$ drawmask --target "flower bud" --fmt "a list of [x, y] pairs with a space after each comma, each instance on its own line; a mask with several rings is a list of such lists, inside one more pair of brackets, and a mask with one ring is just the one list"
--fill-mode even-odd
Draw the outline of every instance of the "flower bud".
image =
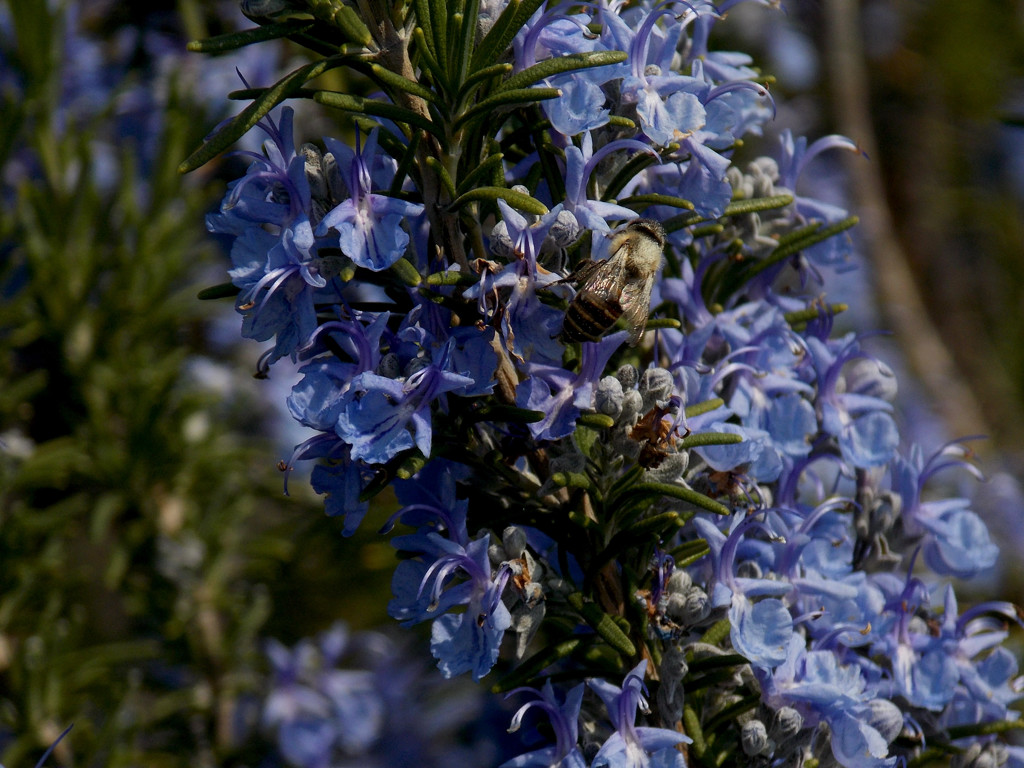
[[748, 169], [752, 183], [752, 191], [755, 196], [770, 196], [776, 194], [775, 185], [779, 178], [779, 168], [775, 159], [768, 157], [759, 157], [748, 165]]
[[629, 365], [622, 365], [617, 371], [615, 376], [619, 381], [622, 386], [623, 390], [629, 390], [635, 388], [639, 378], [639, 374], [635, 366]]
[[690, 589], [692, 585], [692, 578], [687, 571], [676, 568], [672, 572], [667, 582], [667, 589], [675, 592], [684, 593]]
[[982, 753], [982, 745], [976, 743], [972, 743], [962, 752], [954, 756], [950, 762], [950, 768], [981, 768], [977, 764]]
[[622, 411], [624, 399], [623, 389], [619, 380], [611, 376], [606, 376], [599, 381], [595, 394], [595, 410], [599, 413], [608, 415], [616, 419]]
[[580, 226], [574, 214], [570, 211], [562, 209], [558, 214], [555, 221], [548, 230], [547, 236], [558, 248], [565, 248], [572, 244], [579, 237], [580, 231]]
[[642, 374], [638, 389], [643, 399], [642, 410], [647, 411], [658, 403], [668, 400], [674, 390], [674, 381], [670, 372], [662, 368], [649, 368]]
[[896, 376], [890, 367], [884, 363], [873, 358], [858, 358], [844, 368], [843, 373], [847, 392], [876, 397], [891, 403], [895, 400], [898, 388]]
[[681, 719], [683, 712], [683, 707], [685, 696], [682, 682], [689, 670], [684, 649], [678, 645], [673, 644], [666, 647], [659, 668], [660, 685], [657, 694], [657, 704], [659, 713], [667, 721], [673, 722]]
[[998, 742], [991, 742], [982, 745], [979, 752], [969, 764], [969, 768], [999, 768], [1007, 764], [1009, 757], [1009, 753], [1006, 745]]
[[384, 377], [392, 379], [398, 378], [401, 372], [401, 367], [399, 359], [396, 353], [390, 352], [382, 356], [377, 368], [377, 374]]
[[[488, 559], [492, 566], [497, 566], [509, 559], [502, 544], [492, 543], [488, 547]], [[516, 571], [513, 569], [514, 575]]]
[[762, 721], [754, 719], [747, 722], [741, 727], [741, 745], [745, 754], [752, 757], [756, 755], [767, 754], [770, 750], [770, 748], [774, 746], [768, 736], [767, 729]]
[[[636, 422], [642, 409], [642, 397], [636, 390], [628, 389], [623, 394], [623, 399], [621, 411], [616, 421], [616, 426], [621, 426], [632, 427]], [[635, 441], [631, 441], [638, 450], [639, 448]]]
[[321, 164], [328, 187], [328, 194], [332, 204], [336, 205], [351, 197], [351, 193], [348, 188], [343, 175], [337, 163], [335, 156], [330, 151], [323, 155]]
[[726, 170], [726, 179], [735, 192], [734, 195], [743, 199], [754, 197], [753, 187], [748, 178], [744, 175], [740, 169], [733, 165]]
[[527, 545], [526, 533], [521, 527], [515, 526], [509, 526], [502, 532], [502, 541], [503, 547], [508, 557], [513, 558], [522, 557]]
[[404, 369], [403, 374], [406, 378], [413, 376], [416, 373], [430, 366], [430, 361], [426, 357], [418, 356], [409, 360]]
[[776, 710], [772, 732], [775, 739], [780, 742], [796, 735], [803, 727], [803, 716], [795, 709], [785, 706]]
[[492, 229], [490, 237], [490, 250], [492, 254], [498, 258], [508, 261], [514, 260], [514, 244], [507, 230], [507, 226], [504, 221], [498, 221]]
[[673, 483], [681, 478], [688, 467], [689, 453], [667, 453], [660, 461], [656, 467], [649, 468], [645, 474], [645, 479], [650, 482], [667, 483]]
[[306, 143], [299, 148], [299, 153], [304, 157], [304, 174], [310, 189], [310, 220], [312, 225], [316, 226], [333, 206], [330, 201], [327, 181], [322, 166], [323, 158], [319, 148], [312, 144]]
[[901, 496], [897, 493], [889, 491], [883, 491], [873, 501], [870, 512], [871, 533], [884, 535], [890, 532], [901, 512], [902, 502]]
[[315, 199], [325, 200], [328, 195], [328, 188], [327, 181], [322, 168], [322, 154], [318, 147], [310, 143], [303, 143], [299, 149], [299, 153], [304, 157], [304, 173], [310, 189], [311, 196]]
[[736, 567], [736, 575], [742, 578], [759, 579], [763, 578], [763, 573], [761, 568], [757, 561], [749, 560], [739, 563]]
[[705, 591], [698, 587], [694, 586], [687, 593], [682, 618], [684, 623], [688, 625], [694, 625], [704, 620], [710, 612], [711, 608], [709, 597]]

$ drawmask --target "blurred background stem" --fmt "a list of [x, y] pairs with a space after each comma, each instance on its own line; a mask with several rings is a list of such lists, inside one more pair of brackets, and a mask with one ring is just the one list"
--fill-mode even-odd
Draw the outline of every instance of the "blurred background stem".
[[[1020, 80], [1022, 16], [1013, 4], [955, 2], [920, 6], [824, 0], [821, 45], [837, 131], [857, 140], [870, 159], [846, 158], [852, 184], [853, 208], [861, 218], [861, 234], [884, 327], [891, 330], [911, 370], [929, 396], [950, 437], [984, 434], [995, 439], [974, 444], [980, 453], [1019, 456], [1024, 447], [1024, 367], [1021, 362], [1024, 255], [1021, 200], [1010, 191], [1008, 168], [999, 166], [1000, 139], [999, 110]], [[864, 48], [871, 35], [885, 35], [878, 22], [887, 14], [892, 21], [891, 35], [900, 35], [899, 44], [873, 56]]]

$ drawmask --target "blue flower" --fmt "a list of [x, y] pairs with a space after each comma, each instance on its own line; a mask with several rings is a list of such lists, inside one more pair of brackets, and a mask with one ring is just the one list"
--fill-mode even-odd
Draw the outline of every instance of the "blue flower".
[[[732, 196], [733, 190], [726, 177], [726, 172], [730, 165], [729, 159], [692, 138], [688, 138], [682, 141], [683, 151], [691, 156], [686, 162], [667, 162], [662, 165], [648, 169], [626, 188], [632, 193], [649, 192], [670, 195], [684, 199], [693, 203], [695, 212], [711, 219], [721, 215]], [[653, 213], [659, 213], [666, 218], [675, 215], [677, 211], [662, 207], [655, 207]]]
[[[779, 185], [794, 192], [794, 204], [801, 224], [817, 221], [827, 225], [845, 219], [848, 213], [839, 207], [796, 194], [797, 183], [804, 169], [811, 160], [823, 152], [834, 148], [862, 153], [853, 141], [843, 136], [831, 135], [817, 140], [808, 147], [806, 137], [795, 138], [787, 128], [780, 137]], [[842, 268], [851, 261], [853, 248], [852, 241], [847, 233], [830, 238], [804, 250], [808, 258], [820, 265]]]
[[743, 438], [737, 443], [696, 447], [695, 451], [716, 471], [740, 471], [759, 481], [769, 481], [777, 479], [782, 469], [782, 465], [777, 452], [772, 448], [769, 433], [760, 429], [742, 426], [726, 422], [716, 422], [709, 426], [710, 431], [737, 435]]
[[[395, 596], [389, 605], [389, 614], [410, 624], [432, 618], [431, 650], [444, 677], [450, 678], [469, 671], [477, 682], [488, 673], [496, 661], [504, 632], [511, 626], [511, 615], [500, 598], [510, 575], [508, 567], [502, 567], [492, 576], [488, 555], [488, 534], [464, 545], [447, 540], [435, 532], [395, 538], [395, 546], [420, 553], [424, 560], [405, 560], [395, 572], [391, 587]], [[453, 585], [448, 581], [460, 573], [466, 579]], [[466, 606], [462, 612], [455, 614], [445, 612], [456, 606]]]
[[[422, 214], [423, 205], [372, 192], [375, 181], [371, 172], [378, 154], [376, 129], [370, 134], [364, 148], [360, 149], [358, 133], [356, 150], [350, 161], [347, 183], [351, 197], [326, 214], [317, 228], [317, 236], [325, 236], [331, 228], [336, 231], [338, 248], [356, 264], [374, 271], [386, 269], [402, 257], [409, 242], [409, 235], [401, 226], [403, 220]], [[351, 151], [341, 143], [326, 137], [325, 145], [341, 163]]]
[[[543, 86], [561, 88], [562, 98], [542, 101], [541, 106], [556, 130], [568, 137], [588, 132], [608, 123], [610, 110], [606, 105], [607, 97], [600, 86], [614, 75], [614, 68], [605, 66], [565, 74], [544, 79]], [[588, 16], [579, 13], [568, 15], [562, 12], [566, 6], [560, 5], [552, 9], [537, 13], [517, 36], [515, 42], [516, 71], [521, 71], [536, 64], [538, 52], [546, 51], [553, 57], [605, 49], [596, 36], [590, 34], [586, 27]]]
[[588, 133], [583, 136], [580, 149], [572, 145], [565, 148], [565, 195], [564, 208], [573, 213], [582, 229], [603, 232], [612, 231], [607, 219], [629, 219], [637, 217], [635, 211], [615, 204], [588, 198], [587, 188], [594, 169], [614, 151], [630, 149], [656, 154], [652, 148], [640, 141], [625, 139], [608, 142], [594, 154], [592, 136]]
[[709, 50], [708, 43], [713, 26], [722, 18], [721, 14], [725, 13], [725, 4], [719, 4], [718, 12], [701, 14], [693, 21], [688, 56], [689, 62], [701, 61], [708, 75], [718, 82], [729, 82], [755, 79], [759, 72], [749, 66], [754, 60], [746, 53]]
[[325, 495], [325, 513], [330, 516], [343, 518], [342, 536], [352, 536], [358, 528], [369, 508], [369, 502], [361, 500], [360, 496], [375, 473], [365, 464], [352, 460], [350, 456], [341, 460], [314, 467], [311, 478], [311, 486], [316, 493]]
[[929, 532], [923, 551], [925, 561], [934, 572], [962, 579], [969, 579], [994, 566], [1000, 549], [994, 544], [984, 521], [970, 509], [970, 500], [953, 498], [941, 501], [927, 502], [921, 505], [919, 513], [927, 509], [927, 514], [917, 514], [917, 521]]
[[927, 564], [940, 574], [970, 578], [994, 565], [998, 554], [998, 547], [992, 542], [987, 527], [977, 514], [969, 509], [970, 501], [961, 498], [927, 501], [922, 500], [922, 493], [927, 482], [939, 472], [957, 466], [979, 477], [977, 470], [963, 458], [963, 448], [957, 443], [950, 443], [925, 461], [921, 450], [915, 446], [907, 459], [898, 456], [892, 467], [892, 488], [902, 496], [902, 517], [907, 533], [913, 536], [924, 535], [924, 554]]
[[635, 106], [641, 132], [657, 145], [665, 146], [674, 141], [680, 141], [704, 126], [707, 120], [704, 106], [693, 91], [701, 85], [695, 79], [672, 72], [662, 54], [675, 48], [673, 43], [680, 36], [682, 24], [671, 23], [662, 46], [652, 45], [658, 19], [667, 18], [675, 20], [671, 11], [663, 8], [650, 12], [639, 26], [630, 43], [629, 54], [630, 74], [622, 80], [620, 91], [623, 102]]
[[[443, 459], [434, 459], [426, 464], [414, 477], [406, 480], [397, 479], [394, 484], [397, 499], [403, 506], [389, 518], [381, 532], [387, 533], [400, 518], [405, 524], [417, 527], [421, 535], [428, 529], [439, 529], [445, 531], [448, 539], [464, 546], [470, 544], [465, 522], [468, 511], [468, 500], [456, 498], [457, 482], [469, 480], [470, 472], [468, 467]], [[416, 538], [410, 541], [399, 538], [394, 543], [399, 547], [422, 543], [422, 539]]]
[[520, 728], [525, 713], [532, 708], [538, 708], [547, 714], [555, 739], [555, 744], [511, 758], [498, 768], [526, 768], [530, 766], [539, 766], [543, 768], [586, 768], [586, 762], [578, 746], [578, 722], [584, 691], [584, 684], [577, 685], [566, 694], [564, 702], [559, 704], [549, 679], [540, 692], [530, 688], [518, 688], [510, 692], [508, 696], [523, 692], [533, 693], [537, 698], [524, 704], [514, 715], [509, 731], [514, 732]]
[[893, 768], [899, 759], [888, 754], [890, 744], [902, 729], [902, 720], [896, 707], [886, 700], [877, 698], [856, 664], [843, 664], [831, 650], [807, 650], [801, 637], [794, 634], [789, 643], [786, 660], [772, 672], [760, 671], [759, 676], [765, 697], [774, 707], [793, 706], [803, 713], [810, 726], [824, 720], [829, 726], [832, 752], [838, 762], [847, 768]]
[[295, 152], [292, 129], [293, 110], [284, 107], [279, 126], [268, 117], [258, 125], [272, 138], [264, 144], [264, 155], [242, 152], [254, 161], [243, 178], [231, 184], [219, 212], [207, 217], [208, 230], [234, 235], [231, 256], [234, 267], [229, 273], [234, 284], [242, 289], [235, 306], [243, 316], [243, 336], [261, 341], [277, 336], [270, 362], [295, 353], [316, 329], [315, 301], [337, 301], [338, 295], [319, 272], [318, 246], [309, 219], [312, 202], [303, 156]]
[[[504, 633], [511, 625], [511, 615], [500, 598], [511, 575], [510, 567], [503, 563], [492, 573], [488, 552], [489, 536], [486, 532], [472, 541], [466, 530], [466, 502], [455, 499], [455, 483], [466, 471], [455, 463], [435, 460], [399, 488], [404, 505], [388, 522], [386, 530], [399, 518], [418, 526], [417, 533], [395, 537], [392, 542], [397, 549], [416, 554], [415, 558], [402, 560], [392, 578], [393, 598], [388, 607], [389, 614], [407, 625], [433, 619], [431, 649], [445, 678], [455, 677], [469, 670], [477, 682], [490, 671], [496, 661]], [[447, 611], [463, 605], [464, 610], [456, 614]]]
[[265, 650], [273, 668], [273, 688], [263, 706], [263, 726], [278, 731], [279, 746], [286, 758], [295, 765], [311, 768], [317, 768], [328, 765], [336, 731], [330, 720], [330, 702], [310, 682], [307, 676], [318, 664], [316, 649], [312, 642], [304, 640], [290, 650], [275, 640], [269, 640]]
[[[497, 660], [502, 638], [512, 622], [511, 615], [500, 598], [510, 573], [505, 569], [492, 581], [474, 573], [474, 587], [464, 612], [456, 614], [448, 613], [434, 620], [431, 633], [431, 650], [444, 677], [451, 678], [469, 671], [476, 682], [488, 674]], [[485, 546], [476, 548], [478, 553], [475, 560], [478, 569], [488, 560]]]
[[544, 418], [529, 425], [531, 433], [537, 440], [555, 440], [571, 434], [575, 429], [575, 423], [581, 412], [592, 408], [595, 388], [611, 356], [628, 335], [628, 331], [621, 331], [605, 337], [596, 342], [583, 342], [582, 347], [582, 359], [580, 372], [574, 375], [560, 367], [538, 364], [530, 364], [525, 366], [530, 376], [517, 387], [517, 403], [520, 407], [544, 412]]
[[430, 457], [432, 440], [431, 406], [444, 393], [473, 385], [471, 377], [450, 371], [451, 342], [437, 354], [438, 360], [409, 375], [403, 382], [367, 371], [353, 378], [344, 398], [344, 403], [336, 427], [337, 434], [352, 447], [352, 457], [373, 464], [385, 463], [402, 451], [416, 446], [424, 456]]
[[[537, 289], [558, 280], [555, 274], [541, 272], [538, 268], [537, 259], [546, 236], [562, 209], [560, 204], [542, 217], [530, 220], [499, 199], [497, 203], [503, 219], [494, 231], [504, 233], [501, 239], [508, 247], [510, 262], [496, 275], [492, 276], [486, 269], [481, 271], [480, 281], [464, 292], [464, 297], [477, 299], [483, 317], [490, 319], [497, 316], [504, 348], [515, 361], [520, 363], [531, 360], [559, 365], [564, 347], [557, 339], [563, 313], [543, 303], [537, 295]], [[487, 302], [499, 289], [510, 289], [507, 300], [495, 307], [490, 307]]]
[[870, 468], [884, 465], [894, 456], [899, 440], [898, 430], [891, 416], [892, 406], [877, 396], [844, 389], [842, 376], [843, 366], [856, 359], [868, 356], [859, 349], [858, 341], [852, 337], [835, 341], [822, 341], [813, 336], [806, 339], [810, 359], [817, 377], [817, 391], [816, 406], [819, 412], [822, 431], [836, 438], [845, 461], [858, 468]]
[[614, 730], [591, 761], [592, 768], [685, 768], [684, 756], [674, 748], [679, 744], [693, 742], [690, 738], [673, 730], [635, 725], [638, 709], [645, 713], [650, 711], [645, 697], [646, 687], [643, 681], [647, 665], [645, 658], [627, 674], [620, 688], [601, 679], [588, 679], [588, 684], [604, 702]]
[[[740, 513], [733, 518], [729, 534], [725, 536], [712, 522], [698, 516], [692, 522], [711, 548], [714, 590], [712, 594], [714, 605], [729, 604], [730, 636], [734, 648], [743, 655], [756, 667], [773, 667], [785, 662], [790, 640], [793, 636], [793, 620], [784, 604], [776, 598], [791, 591], [793, 586], [786, 581], [735, 576], [734, 566], [737, 549], [747, 531], [752, 528], [767, 530], [767, 526], [752, 516], [747, 517]], [[770, 596], [755, 603], [749, 599], [753, 596]]]

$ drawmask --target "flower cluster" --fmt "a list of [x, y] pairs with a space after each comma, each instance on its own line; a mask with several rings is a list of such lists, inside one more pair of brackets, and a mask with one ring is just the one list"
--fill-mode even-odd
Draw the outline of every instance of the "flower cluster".
[[[279, 756], [286, 764], [306, 768], [344, 765], [387, 768], [414, 764], [422, 766], [475, 765], [494, 763], [498, 753], [495, 735], [501, 733], [497, 722], [487, 727], [488, 707], [480, 692], [469, 685], [454, 686], [430, 679], [421, 665], [391, 637], [377, 632], [353, 632], [341, 621], [315, 638], [302, 640], [291, 649], [272, 639], [265, 648], [273, 670], [261, 714], [261, 728], [273, 737]], [[475, 725], [470, 739], [459, 737], [469, 722]]]
[[[290, 108], [259, 123], [270, 139], [209, 221], [212, 230], [234, 236], [232, 277], [245, 336], [275, 342], [262, 367], [288, 355], [305, 363], [287, 404], [294, 418], [317, 433], [296, 449], [293, 460], [319, 458], [312, 482], [348, 535], [358, 528], [374, 495], [392, 485], [400, 506], [385, 529], [401, 524], [389, 614], [406, 625], [430, 622], [430, 649], [443, 676], [503, 674], [495, 688], [533, 696], [513, 719], [517, 729], [531, 708], [545, 713], [553, 743], [509, 760], [505, 765], [636, 766], [703, 765], [801, 765], [806, 759], [853, 768], [892, 766], [927, 749], [974, 755], [972, 765], [1024, 764], [1024, 755], [990, 735], [1012, 721], [1020, 687], [1014, 658], [1001, 646], [1013, 606], [989, 602], [959, 613], [950, 578], [967, 579], [992, 566], [997, 551], [968, 500], [935, 497], [936, 475], [959, 468], [974, 472], [958, 442], [933, 455], [902, 447], [893, 410], [897, 382], [857, 334], [833, 332], [841, 308], [823, 301], [823, 273], [851, 267], [853, 216], [799, 193], [801, 173], [820, 151], [856, 151], [853, 141], [833, 135], [809, 144], [784, 132], [774, 154], [741, 160], [739, 148], [773, 119], [774, 103], [747, 55], [708, 49], [712, 29], [739, 0], [544, 5], [539, 2], [383, 4], [406, 25], [365, 24], [340, 1], [308, 1], [312, 22], [289, 17], [302, 2], [247, 9], [260, 23], [303, 23], [301, 40], [341, 41], [342, 52], [290, 75], [256, 99], [263, 111], [327, 67], [350, 65], [381, 90], [368, 97], [320, 90], [315, 100], [358, 116], [354, 150], [331, 138], [296, 148]], [[587, 338], [563, 325], [568, 310]], [[221, 136], [246, 128], [245, 112]]]

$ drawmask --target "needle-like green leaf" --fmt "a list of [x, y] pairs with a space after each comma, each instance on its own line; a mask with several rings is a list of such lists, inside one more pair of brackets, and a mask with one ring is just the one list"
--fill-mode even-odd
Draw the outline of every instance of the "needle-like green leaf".
[[289, 19], [284, 21], [200, 40], [192, 41], [187, 44], [187, 51], [215, 54], [235, 50], [256, 43], [286, 37], [290, 35], [307, 31], [314, 25], [314, 21], [299, 19]]
[[343, 65], [345, 57], [339, 56], [321, 60], [299, 68], [283, 78], [269, 88], [212, 136], [178, 166], [179, 173], [186, 173], [200, 167], [229, 147], [255, 125], [275, 107], [290, 97], [308, 81], [331, 69]]
[[512, 207], [527, 213], [542, 215], [548, 213], [547, 207], [541, 202], [530, 196], [508, 188], [487, 186], [475, 188], [459, 196], [449, 207], [453, 210], [457, 210], [470, 201], [483, 200], [495, 202], [499, 199], [503, 199]]
[[317, 102], [331, 107], [354, 113], [381, 117], [416, 128], [424, 130], [442, 139], [443, 133], [440, 128], [427, 118], [408, 109], [389, 103], [333, 91], [318, 91], [314, 97]]
[[624, 51], [594, 51], [590, 52], [574, 53], [563, 56], [546, 59], [512, 76], [497, 89], [497, 93], [524, 88], [528, 87], [546, 78], [559, 74], [576, 70], [610, 65], [624, 62], [628, 57]]

